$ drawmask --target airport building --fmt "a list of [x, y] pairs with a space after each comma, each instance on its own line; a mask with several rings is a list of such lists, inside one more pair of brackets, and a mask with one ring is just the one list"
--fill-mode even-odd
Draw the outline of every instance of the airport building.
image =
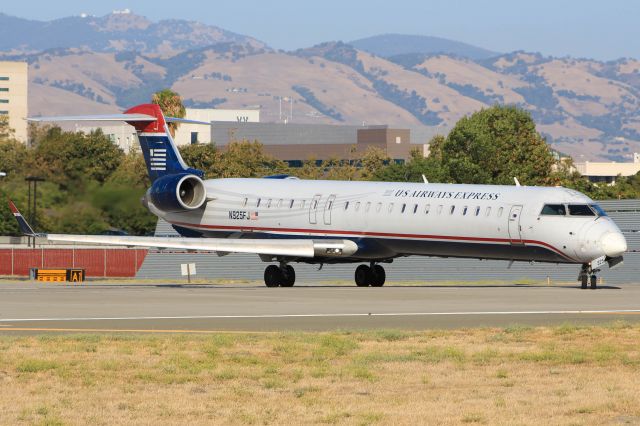
[[578, 162], [574, 163], [576, 170], [582, 175], [587, 178], [592, 182], [597, 183], [615, 184], [617, 176], [631, 176], [640, 172], [640, 153], [633, 153], [633, 162]]
[[27, 143], [27, 121], [25, 120], [28, 114], [28, 64], [25, 62], [16, 62], [0, 61], [0, 115], [9, 117], [9, 127], [15, 131], [14, 136], [17, 140]]
[[[186, 119], [210, 123], [212, 122], [233, 123], [260, 123], [260, 109], [206, 109], [186, 108]], [[174, 140], [178, 146], [197, 143], [212, 143], [212, 135], [211, 126], [195, 124], [182, 124], [177, 128]]]
[[307, 124], [289, 123], [228, 123], [214, 122], [211, 131], [211, 138], [217, 146], [224, 148], [233, 140], [241, 140], [258, 141], [263, 144], [265, 152], [280, 160], [286, 161], [292, 166], [300, 166], [304, 160], [312, 159], [319, 160], [337, 159], [344, 160], [358, 158], [370, 147], [376, 147], [383, 150], [392, 160], [400, 162], [408, 160], [412, 150], [417, 149], [423, 152], [427, 152], [424, 146], [427, 136], [418, 140], [419, 144], [412, 144], [410, 129], [395, 129], [385, 125], [371, 126]]

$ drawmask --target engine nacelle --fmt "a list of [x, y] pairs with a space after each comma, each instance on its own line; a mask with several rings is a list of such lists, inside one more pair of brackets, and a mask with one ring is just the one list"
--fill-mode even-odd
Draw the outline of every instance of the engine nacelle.
[[194, 210], [202, 207], [206, 200], [206, 191], [203, 181], [197, 176], [190, 174], [177, 174], [175, 175], [166, 175], [155, 180], [148, 192], [149, 199], [155, 207], [163, 211], [170, 212], [175, 212], [189, 210]]

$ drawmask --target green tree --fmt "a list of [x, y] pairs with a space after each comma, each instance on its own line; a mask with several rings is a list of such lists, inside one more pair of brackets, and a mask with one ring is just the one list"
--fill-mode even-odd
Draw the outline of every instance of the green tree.
[[262, 144], [256, 141], [241, 140], [243, 141], [231, 141], [221, 155], [220, 162], [220, 167], [217, 172], [217, 176], [222, 177], [258, 177], [285, 172], [288, 170], [285, 163], [270, 156], [265, 153]]
[[102, 183], [117, 169], [124, 157], [123, 151], [115, 145], [99, 130], [94, 131], [88, 134], [62, 131], [58, 126], [47, 129], [44, 133], [37, 136], [34, 140], [36, 146], [35, 157], [37, 166], [35, 172], [44, 176], [48, 180], [59, 184], [64, 188], [77, 187], [89, 181], [94, 181]]
[[193, 144], [191, 145], [186, 145], [179, 148], [182, 157], [186, 164], [190, 167], [204, 171], [207, 178], [214, 178], [219, 176], [220, 168], [221, 154], [213, 144]]
[[477, 112], [458, 121], [446, 139], [437, 141], [431, 147], [431, 154], [436, 159], [440, 159], [443, 169], [452, 182], [461, 183], [490, 184], [509, 184], [513, 182], [513, 177], [517, 177], [521, 183], [528, 185], [543, 185], [552, 183], [552, 167], [555, 161], [545, 140], [535, 129], [535, 124], [528, 112], [513, 106], [495, 106]]
[[[159, 105], [162, 111], [166, 116], [178, 118], [184, 118], [186, 114], [186, 110], [183, 103], [182, 99], [179, 94], [167, 88], [157, 92], [152, 95], [152, 103]], [[179, 124], [177, 123], [167, 123], [172, 136], [175, 136], [175, 131]]]

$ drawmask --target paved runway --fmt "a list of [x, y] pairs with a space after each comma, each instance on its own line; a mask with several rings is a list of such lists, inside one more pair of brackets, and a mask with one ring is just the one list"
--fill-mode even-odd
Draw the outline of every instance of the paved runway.
[[600, 288], [596, 290], [581, 290], [576, 287], [541, 287], [521, 285], [440, 287], [392, 286], [380, 288], [358, 288], [354, 286], [328, 286], [298, 285], [292, 288], [269, 288], [259, 285], [194, 285], [87, 283], [79, 285], [25, 282], [12, 283], [2, 282], [0, 286], [0, 333], [23, 333], [93, 331], [111, 331], [205, 333], [219, 331], [258, 331], [393, 328], [416, 329], [573, 323], [596, 324], [622, 320], [640, 323], [640, 284]]

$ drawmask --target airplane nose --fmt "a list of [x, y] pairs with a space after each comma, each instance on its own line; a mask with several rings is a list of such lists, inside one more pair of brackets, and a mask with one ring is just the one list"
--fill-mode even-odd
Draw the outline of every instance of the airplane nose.
[[614, 258], [620, 256], [625, 252], [627, 248], [627, 244], [625, 238], [621, 233], [617, 232], [609, 232], [602, 237], [600, 242], [603, 250], [606, 256]]

